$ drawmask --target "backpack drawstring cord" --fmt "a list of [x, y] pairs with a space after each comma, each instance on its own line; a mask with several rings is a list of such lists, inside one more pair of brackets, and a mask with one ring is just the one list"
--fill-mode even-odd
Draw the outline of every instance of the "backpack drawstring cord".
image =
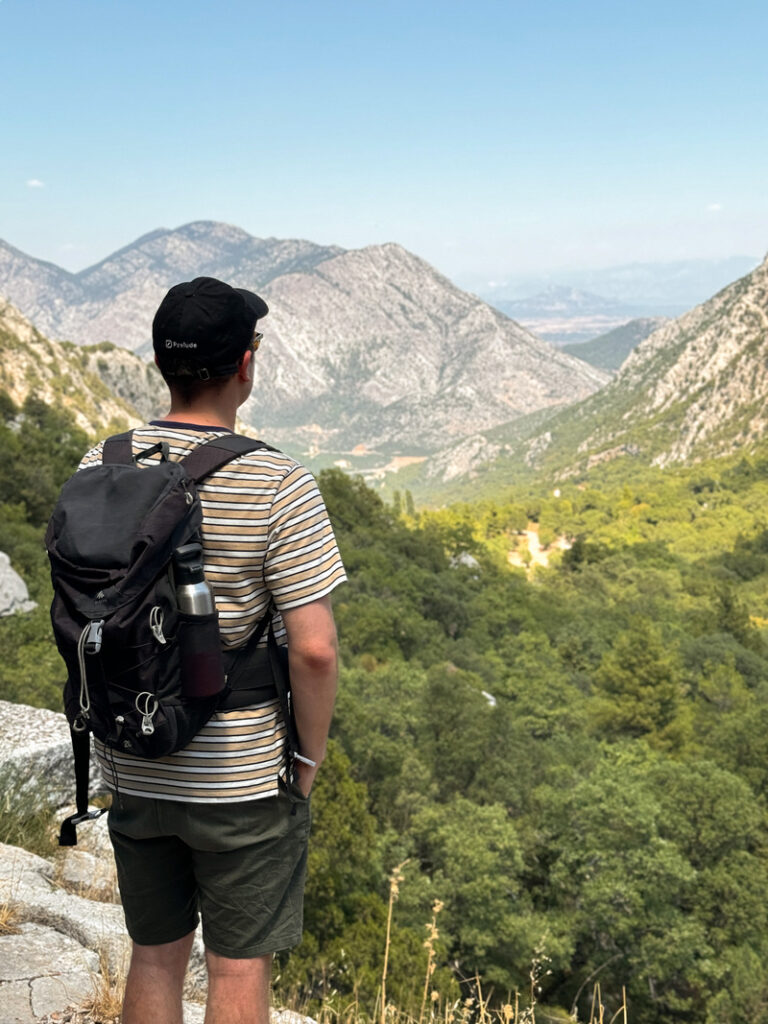
[[84, 721], [88, 719], [90, 711], [90, 697], [87, 680], [87, 675], [85, 661], [85, 647], [92, 623], [88, 623], [81, 633], [78, 641], [77, 650], [77, 654], [80, 677], [79, 704], [81, 715]]

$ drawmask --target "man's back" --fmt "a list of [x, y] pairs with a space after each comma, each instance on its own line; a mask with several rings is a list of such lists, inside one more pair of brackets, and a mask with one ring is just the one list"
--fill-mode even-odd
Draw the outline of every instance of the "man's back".
[[[322, 499], [312, 476], [292, 458], [280, 452], [265, 449], [237, 457], [198, 486], [202, 505], [205, 576], [215, 596], [223, 647], [242, 647], [272, 604], [272, 620], [277, 642], [287, 642], [281, 611], [325, 596], [345, 577]], [[279, 774], [284, 770], [285, 729], [277, 699], [268, 703], [236, 711], [218, 712], [183, 751], [153, 761], [109, 750], [96, 742], [96, 750], [107, 784], [118, 793], [178, 800], [230, 802], [277, 795]], [[165, 440], [172, 460], [180, 459], [203, 443], [227, 432], [225, 428], [157, 421], [133, 432], [133, 454]], [[80, 469], [101, 463], [101, 443], [84, 456]]]

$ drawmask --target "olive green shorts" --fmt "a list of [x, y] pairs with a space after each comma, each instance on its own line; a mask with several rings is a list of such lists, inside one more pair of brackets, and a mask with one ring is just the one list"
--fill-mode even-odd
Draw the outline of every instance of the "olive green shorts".
[[135, 797], [124, 794], [114, 796], [109, 815], [109, 827], [116, 860], [119, 886], [129, 935], [139, 945], [154, 945], [174, 941], [194, 930], [202, 916], [204, 943], [212, 952], [230, 958], [257, 957], [290, 948], [301, 940], [310, 814], [309, 802], [294, 784], [288, 792], [282, 781], [279, 796], [236, 803], [193, 803]]

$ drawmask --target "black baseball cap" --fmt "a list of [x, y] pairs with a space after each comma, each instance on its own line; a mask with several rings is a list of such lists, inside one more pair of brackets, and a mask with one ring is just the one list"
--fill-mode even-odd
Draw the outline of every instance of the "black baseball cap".
[[198, 277], [191, 281], [178, 284], [170, 289], [161, 303], [153, 320], [153, 347], [161, 370], [169, 376], [194, 376], [201, 380], [232, 375], [252, 340], [256, 322], [268, 314], [267, 303], [253, 292], [231, 286], [212, 277]]

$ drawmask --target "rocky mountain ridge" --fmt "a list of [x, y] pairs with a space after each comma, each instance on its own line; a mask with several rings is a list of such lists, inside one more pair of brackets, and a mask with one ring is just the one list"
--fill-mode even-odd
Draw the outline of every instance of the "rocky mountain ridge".
[[311, 424], [315, 447], [351, 448], [362, 443], [368, 448], [402, 448], [422, 453], [437, 450], [453, 438], [502, 423], [539, 408], [566, 403], [600, 388], [606, 378], [602, 373], [559, 353], [471, 294], [460, 291], [426, 263], [394, 243], [348, 252], [320, 264], [308, 272], [279, 277], [264, 292], [270, 304], [269, 341], [260, 351], [254, 397], [242, 414], [251, 423], [263, 422], [280, 435], [298, 425]]
[[424, 454], [478, 430], [490, 428], [532, 411], [575, 401], [598, 390], [608, 377], [599, 370], [559, 353], [478, 298], [462, 291], [420, 259], [394, 243], [348, 251], [306, 242], [255, 239], [235, 227], [200, 221], [173, 231], [155, 231], [76, 276], [0, 248], [0, 274], [11, 294], [23, 295], [25, 314], [54, 335], [92, 342], [105, 338], [138, 350], [147, 345], [154, 308], [170, 283], [199, 274], [211, 274], [260, 291], [272, 307], [257, 365], [257, 384], [242, 417], [267, 438], [304, 457], [323, 451]]
[[201, 220], [174, 230], [161, 229], [148, 233], [93, 266], [75, 274], [25, 254], [0, 240], [0, 292], [48, 337], [93, 345], [107, 340], [134, 351], [149, 342], [152, 316], [166, 290], [175, 282], [197, 276], [218, 276], [224, 279], [237, 278], [253, 288], [263, 288], [274, 276], [311, 266], [344, 250], [334, 246], [321, 246], [307, 241], [252, 238], [247, 232], [229, 225]]
[[[696, 452], [715, 450], [720, 454], [749, 446], [765, 435], [768, 423], [768, 257], [754, 271], [682, 317], [652, 333], [630, 354], [617, 380], [620, 390], [639, 397], [638, 405], [626, 419], [628, 425], [644, 419], [666, 421], [671, 431], [652, 461], [659, 465], [688, 459]], [[612, 440], [622, 437], [621, 429], [612, 431]]]

